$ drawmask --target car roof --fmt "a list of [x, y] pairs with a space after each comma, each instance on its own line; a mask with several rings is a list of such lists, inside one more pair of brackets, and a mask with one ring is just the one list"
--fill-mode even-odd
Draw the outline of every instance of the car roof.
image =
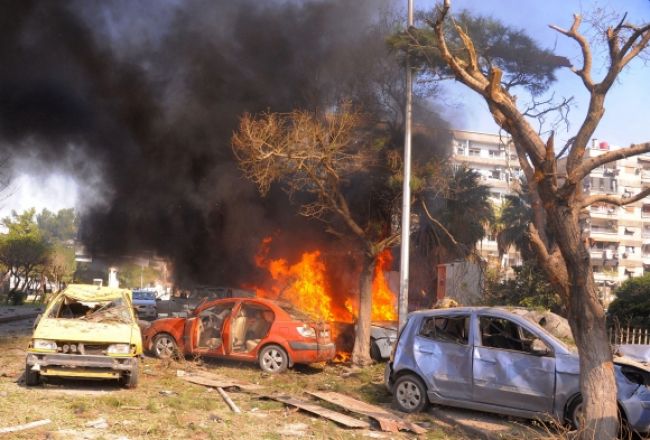
[[131, 295], [131, 291], [127, 289], [114, 288], [87, 284], [70, 284], [61, 293], [66, 296], [75, 300], [80, 301], [98, 302], [103, 301], [109, 301], [121, 298], [125, 295], [129, 296]]
[[507, 314], [519, 316], [511, 312], [514, 310], [529, 310], [523, 307], [491, 306], [473, 306], [471, 307], [455, 307], [435, 309], [427, 309], [415, 311], [408, 314], [413, 316], [422, 315], [431, 315], [452, 313], [457, 314], [464, 314], [462, 313], [470, 314], [475, 312], [479, 313], [483, 312], [501, 314]]

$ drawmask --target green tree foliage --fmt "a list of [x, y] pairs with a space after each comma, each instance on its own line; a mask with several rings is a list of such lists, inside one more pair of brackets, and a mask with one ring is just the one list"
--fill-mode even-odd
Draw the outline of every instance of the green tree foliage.
[[616, 298], [610, 305], [608, 311], [609, 317], [616, 320], [622, 325], [629, 325], [650, 328], [650, 273], [643, 276], [631, 278], [625, 281], [615, 292]]
[[36, 215], [36, 219], [38, 226], [47, 240], [51, 242], [71, 242], [75, 240], [77, 233], [77, 218], [73, 208], [62, 209], [55, 213], [52, 212], [47, 209], [43, 209], [42, 212]]
[[0, 262], [16, 282], [10, 290], [8, 299], [16, 303], [22, 301], [22, 293], [27, 287], [29, 282], [40, 273], [47, 264], [52, 252], [51, 246], [45, 238], [34, 219], [35, 210], [31, 209], [19, 214], [13, 211], [11, 217], [7, 217], [2, 220], [2, 225], [7, 229], [7, 233], [0, 235]]
[[490, 305], [513, 306], [550, 310], [561, 315], [566, 316], [561, 298], [547, 280], [545, 275], [533, 261], [527, 261], [522, 266], [514, 268], [515, 276], [513, 279], [501, 280], [495, 275], [488, 277], [486, 281], [486, 300]]
[[[555, 72], [559, 67], [569, 67], [570, 63], [567, 58], [555, 55], [550, 51], [542, 48], [522, 30], [507, 26], [495, 18], [475, 16], [467, 11], [463, 11], [454, 16], [455, 24], [464, 30], [471, 39], [477, 54], [478, 66], [486, 75], [492, 65], [498, 67], [504, 72], [502, 83], [505, 89], [521, 86], [534, 96], [544, 93], [556, 79]], [[389, 45], [403, 53], [410, 52], [412, 65], [420, 68], [423, 73], [435, 78], [452, 76], [452, 72], [440, 57], [433, 31], [428, 25], [411, 29], [411, 34], [418, 41], [417, 45], [413, 45], [413, 38], [403, 33], [395, 34], [388, 39]], [[458, 33], [448, 26], [446, 34], [447, 43], [452, 53], [468, 62], [467, 51]], [[419, 22], [425, 21], [429, 19], [426, 15], [420, 15]]]
[[162, 278], [161, 272], [150, 266], [144, 266], [134, 263], [121, 264], [118, 271], [118, 278], [120, 285], [126, 288], [134, 288], [147, 287], [153, 285]]
[[530, 224], [533, 220], [533, 213], [526, 184], [523, 181], [521, 188], [513, 194], [506, 195], [505, 200], [498, 214], [496, 223], [497, 241], [500, 255], [505, 254], [510, 246], [514, 245], [521, 254], [524, 261], [528, 261], [536, 258], [531, 245], [528, 229]]

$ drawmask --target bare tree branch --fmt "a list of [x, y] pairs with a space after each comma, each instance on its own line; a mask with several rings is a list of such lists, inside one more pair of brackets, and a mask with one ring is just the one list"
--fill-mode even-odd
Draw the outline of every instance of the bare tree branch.
[[593, 90], [594, 84], [591, 77], [592, 63], [592, 56], [590, 46], [586, 38], [578, 32], [580, 26], [582, 21], [582, 17], [576, 13], [574, 16], [574, 22], [569, 30], [565, 30], [554, 25], [549, 25], [549, 27], [564, 35], [573, 39], [578, 43], [581, 49], [583, 58], [583, 65], [581, 69], [577, 70], [575, 67], [570, 69], [582, 79], [583, 83], [588, 90]]
[[620, 206], [624, 206], [642, 199], [650, 195], [650, 187], [647, 187], [632, 197], [622, 198], [624, 197], [619, 196], [603, 194], [589, 196], [584, 198], [581, 207], [585, 208], [595, 203], [600, 202], [613, 205]]
[[650, 152], [650, 142], [633, 144], [629, 147], [609, 151], [605, 153], [583, 160], [581, 164], [568, 173], [567, 180], [570, 184], [575, 184], [580, 181], [590, 173], [594, 169], [602, 165], [632, 156], [638, 155], [646, 152]]

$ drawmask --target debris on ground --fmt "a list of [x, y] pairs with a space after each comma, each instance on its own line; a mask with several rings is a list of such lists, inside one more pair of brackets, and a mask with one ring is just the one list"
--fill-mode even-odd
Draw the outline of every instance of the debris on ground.
[[309, 392], [307, 393], [320, 399], [343, 408], [349, 411], [355, 412], [370, 417], [378, 422], [382, 431], [393, 432], [398, 432], [401, 430], [409, 430], [417, 434], [424, 434], [427, 430], [415, 424], [402, 419], [381, 407], [364, 402], [339, 393], [319, 391], [320, 392]]
[[214, 388], [238, 388], [244, 391], [250, 391], [255, 392], [263, 389], [262, 386], [243, 381], [238, 380], [227, 377], [205, 372], [197, 372], [189, 373], [182, 370], [177, 370], [177, 376], [188, 382]]
[[223, 388], [219, 387], [216, 388], [216, 389], [223, 399], [234, 413], [241, 413], [241, 411], [237, 405], [233, 402], [229, 395], [225, 392]]
[[84, 425], [88, 428], [101, 429], [105, 429], [109, 426], [107, 422], [104, 418], [98, 418], [98, 419], [90, 421], [89, 421]]
[[0, 428], [0, 434], [10, 433], [37, 428], [51, 423], [51, 419], [44, 419], [19, 425], [15, 425], [10, 427]]
[[370, 428], [369, 423], [365, 422], [335, 411], [326, 408], [314, 403], [294, 398], [289, 396], [275, 395], [264, 395], [266, 396], [261, 396], [287, 404], [316, 415], [326, 418], [346, 427], [351, 428], [362, 428], [366, 429]]
[[309, 426], [303, 423], [294, 423], [290, 424], [285, 424], [277, 433], [283, 436], [292, 436], [301, 437], [306, 435], [306, 430], [309, 429]]

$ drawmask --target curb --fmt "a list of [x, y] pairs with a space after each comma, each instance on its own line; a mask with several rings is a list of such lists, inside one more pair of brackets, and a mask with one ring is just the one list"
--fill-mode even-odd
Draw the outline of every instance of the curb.
[[8, 316], [0, 317], [0, 324], [27, 319], [35, 318], [41, 313], [32, 313], [28, 314], [25, 314]]

